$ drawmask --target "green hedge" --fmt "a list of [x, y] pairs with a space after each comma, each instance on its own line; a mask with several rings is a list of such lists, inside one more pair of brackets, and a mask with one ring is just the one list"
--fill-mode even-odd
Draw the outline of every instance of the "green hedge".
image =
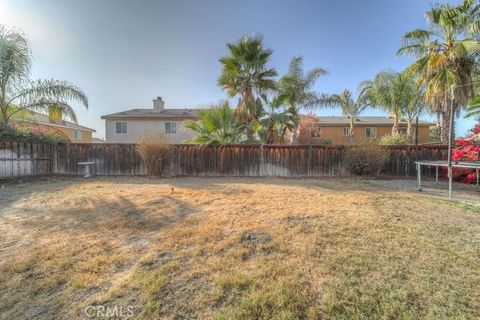
[[30, 131], [26, 129], [21, 129], [10, 127], [0, 127], [0, 142], [10, 142], [14, 141], [17, 142], [32, 142], [58, 144], [56, 143], [68, 142], [68, 139], [60, 135], [46, 132], [40, 132], [38, 133]]

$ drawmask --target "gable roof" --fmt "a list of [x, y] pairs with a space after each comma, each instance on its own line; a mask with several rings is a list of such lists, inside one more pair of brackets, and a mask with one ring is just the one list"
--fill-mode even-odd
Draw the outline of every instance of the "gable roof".
[[36, 112], [32, 112], [29, 118], [22, 120], [18, 120], [24, 122], [45, 125], [55, 127], [72, 129], [73, 130], [79, 130], [83, 131], [96, 132], [96, 130], [94, 129], [83, 126], [67, 121], [64, 120], [56, 122], [54, 121], [50, 121], [48, 116], [44, 114]]
[[[369, 116], [359, 116], [355, 121], [355, 125], [360, 126], [365, 126], [369, 125], [376, 126], [392, 126], [394, 119], [391, 117]], [[342, 125], [349, 126], [350, 124], [350, 117], [344, 116], [314, 116], [317, 121], [318, 125], [333, 126], [338, 126]], [[435, 126], [435, 123], [419, 120], [419, 126]], [[399, 120], [399, 125], [407, 125], [407, 121], [404, 119]], [[309, 116], [301, 115], [301, 117], [307, 117]]]
[[164, 109], [160, 111], [156, 111], [153, 109], [133, 109], [121, 112], [101, 116], [101, 119], [173, 119], [171, 118], [198, 119], [198, 111], [202, 109], [189, 109], [185, 108], [183, 109]]

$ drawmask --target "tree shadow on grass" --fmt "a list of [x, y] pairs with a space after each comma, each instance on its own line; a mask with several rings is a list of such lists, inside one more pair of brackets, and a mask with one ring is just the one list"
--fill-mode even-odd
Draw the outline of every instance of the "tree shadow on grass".
[[194, 213], [200, 210], [188, 202], [171, 196], [160, 195], [142, 206], [123, 196], [117, 196], [112, 199], [103, 199], [99, 197], [84, 199], [84, 202], [66, 206], [63, 208], [58, 208], [45, 215], [40, 214], [35, 218], [24, 220], [22, 227], [35, 229], [36, 228], [51, 228], [58, 230], [80, 232], [86, 231], [111, 232], [121, 232], [128, 231], [141, 233], [146, 232], [154, 232], [170, 226]]

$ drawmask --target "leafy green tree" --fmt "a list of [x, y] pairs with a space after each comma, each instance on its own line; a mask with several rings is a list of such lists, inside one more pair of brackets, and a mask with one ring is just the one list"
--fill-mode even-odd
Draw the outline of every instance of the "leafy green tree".
[[292, 131], [298, 125], [299, 119], [296, 109], [286, 104], [288, 98], [287, 95], [277, 95], [270, 99], [264, 93], [261, 97], [263, 101], [261, 115], [259, 123], [260, 127], [259, 133], [262, 141], [267, 144], [279, 144], [284, 142], [287, 131]]
[[238, 121], [234, 112], [227, 101], [206, 110], [199, 111], [199, 121], [187, 121], [184, 123], [184, 127], [191, 130], [195, 133], [195, 137], [188, 142], [202, 144], [223, 144], [221, 145], [243, 143], [246, 139], [246, 125]]
[[341, 94], [322, 95], [319, 101], [319, 104], [326, 107], [340, 107], [342, 111], [343, 115], [347, 116], [350, 120], [350, 125], [349, 134], [352, 138], [354, 136], [355, 122], [358, 117], [371, 103], [369, 91], [370, 87], [366, 84], [369, 84], [365, 82], [360, 85], [360, 93], [355, 100], [354, 100], [350, 91], [345, 89]]
[[[291, 60], [287, 74], [280, 78], [277, 85], [280, 94], [286, 96], [286, 102], [297, 114], [302, 108], [310, 111], [319, 106], [320, 95], [312, 89], [320, 76], [327, 74], [327, 71], [319, 67], [312, 69], [305, 73], [303, 69], [303, 57], [295, 57]], [[296, 143], [296, 132], [295, 128], [292, 128], [293, 132], [293, 143]]]
[[219, 59], [222, 67], [222, 72], [218, 79], [218, 83], [223, 89], [227, 91], [230, 97], [238, 96], [239, 98], [236, 110], [236, 115], [239, 121], [248, 125], [248, 135], [251, 140], [253, 137], [253, 125], [258, 119], [259, 111], [254, 109], [259, 95], [267, 90], [275, 88], [275, 82], [273, 78], [277, 76], [275, 69], [266, 67], [272, 53], [272, 50], [264, 48], [261, 38], [244, 36], [236, 43], [228, 43], [229, 55]]
[[78, 101], [88, 108], [88, 100], [85, 94], [77, 87], [65, 81], [45, 80], [38, 80], [34, 81], [30, 80], [30, 71], [32, 56], [28, 42], [23, 34], [17, 31], [7, 29], [3, 26], [0, 26], [0, 102], [1, 126], [7, 126], [11, 117], [20, 112], [27, 110], [31, 110], [43, 112], [47, 114], [49, 106], [56, 105], [67, 113], [74, 114], [73, 109], [69, 107], [68, 102], [73, 101]]
[[418, 83], [426, 85], [425, 99], [432, 112], [438, 112], [442, 115], [441, 136], [442, 143], [448, 141], [451, 93], [451, 89], [453, 86], [455, 102], [454, 112], [458, 113], [461, 108], [466, 106], [468, 101], [473, 97], [472, 77], [476, 62], [476, 58], [480, 52], [480, 43], [478, 39], [478, 32], [480, 28], [479, 16], [480, 8], [475, 0], [464, 0], [459, 6], [453, 6], [446, 4], [439, 4], [432, 7], [426, 15], [429, 26], [427, 30], [417, 29], [403, 35], [403, 44], [397, 54], [415, 56], [417, 60], [408, 69], [419, 76]]

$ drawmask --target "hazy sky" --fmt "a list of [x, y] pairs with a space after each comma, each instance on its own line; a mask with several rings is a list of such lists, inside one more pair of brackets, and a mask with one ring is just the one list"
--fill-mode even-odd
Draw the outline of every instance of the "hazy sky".
[[[420, 27], [426, 27], [424, 14], [430, 6], [431, 0], [352, 0], [338, 1], [314, 0], [310, 1], [256, 0], [229, 1], [225, 0], [126, 1], [122, 0], [0, 0], [0, 24], [23, 29], [30, 41], [34, 57], [32, 78], [50, 78], [72, 82], [84, 90], [89, 98], [90, 106], [88, 110], [76, 107], [79, 123], [97, 130], [96, 136], [104, 138], [104, 122], [99, 116], [134, 108], [150, 108], [154, 97], [162, 95], [167, 107], [193, 107], [205, 106], [227, 97], [215, 83], [220, 71], [218, 58], [227, 53], [225, 43], [237, 41], [244, 34], [262, 34], [265, 46], [274, 50], [270, 64], [281, 74], [285, 73], [292, 56], [303, 55], [306, 69], [319, 66], [328, 70], [329, 74], [318, 80], [316, 87], [319, 92], [334, 93], [347, 88], [355, 91], [359, 82], [370, 78], [383, 69], [401, 70], [412, 61], [407, 57], [396, 57], [402, 33]], [[457, 132], [462, 134], [473, 125], [473, 121], [460, 120]], [[324, 110], [317, 113], [325, 115], [340, 115], [339, 110]], [[385, 114], [375, 110], [369, 110], [365, 115]]]

